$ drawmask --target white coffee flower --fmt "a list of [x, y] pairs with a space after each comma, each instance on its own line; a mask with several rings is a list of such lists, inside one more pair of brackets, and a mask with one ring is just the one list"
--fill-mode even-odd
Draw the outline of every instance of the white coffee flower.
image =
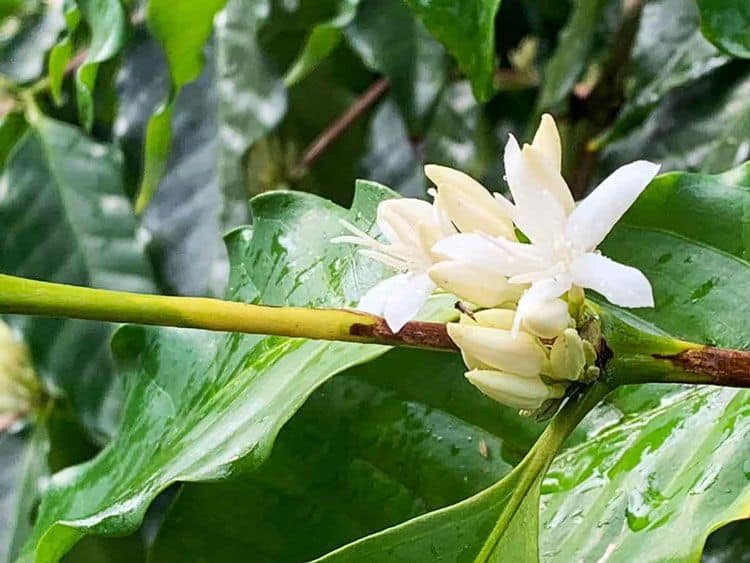
[[41, 386], [36, 377], [27, 348], [23, 343], [16, 340], [7, 325], [0, 320], [0, 418], [17, 416], [32, 411], [41, 393]]
[[437, 287], [428, 274], [428, 270], [437, 260], [431, 249], [435, 243], [444, 237], [457, 232], [445, 215], [437, 206], [421, 200], [405, 198], [382, 201], [378, 206], [376, 223], [388, 244], [377, 240], [348, 222], [342, 222], [352, 234], [336, 237], [331, 242], [356, 244], [364, 247], [359, 252], [400, 272], [380, 282], [362, 297], [357, 308], [363, 311], [384, 317], [390, 329], [396, 333], [416, 315], [426, 300]]
[[497, 401], [513, 408], [532, 411], [540, 408], [546, 400], [564, 397], [565, 386], [557, 384], [547, 384], [539, 377], [530, 378], [492, 370], [469, 370], [464, 376], [484, 394]]
[[[459, 230], [464, 233], [479, 232], [516, 241], [513, 223], [500, 201], [496, 200], [485, 187], [465, 173], [447, 167], [435, 165], [427, 165], [424, 172], [437, 188], [430, 191], [439, 207]], [[503, 273], [491, 264], [468, 263], [454, 260], [444, 260], [431, 267], [428, 273], [433, 281], [440, 287], [464, 300], [483, 307], [495, 307], [505, 303], [518, 301], [525, 287], [509, 283]]]
[[513, 331], [517, 334], [522, 320], [529, 310], [544, 302], [561, 296], [574, 285], [595, 290], [614, 304], [626, 307], [654, 306], [651, 284], [640, 270], [610, 260], [596, 251], [598, 245], [655, 176], [660, 166], [643, 160], [621, 167], [604, 180], [589, 196], [576, 206], [560, 171], [560, 142], [552, 117], [545, 116], [532, 144], [520, 148], [512, 135], [506, 147], [505, 154], [506, 177], [514, 200], [514, 205], [498, 195], [505, 215], [510, 215], [518, 228], [532, 243], [526, 244], [482, 233], [465, 233], [446, 238], [437, 243], [433, 251], [450, 259], [473, 265], [490, 266], [509, 278], [510, 283], [531, 284], [520, 300]]
[[516, 337], [512, 336], [511, 327], [514, 321], [515, 311], [506, 309], [488, 309], [476, 313], [471, 317], [463, 314], [459, 323], [450, 323], [447, 328], [450, 336], [460, 349], [465, 363], [469, 370], [465, 373], [466, 378], [482, 392], [498, 402], [520, 409], [536, 410], [548, 399], [563, 397], [566, 385], [546, 383], [540, 375], [549, 373], [551, 369], [546, 348], [538, 338], [523, 331]]

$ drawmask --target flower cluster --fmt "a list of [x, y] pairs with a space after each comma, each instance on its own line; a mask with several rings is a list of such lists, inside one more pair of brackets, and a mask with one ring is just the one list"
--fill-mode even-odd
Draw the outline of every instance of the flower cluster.
[[375, 239], [348, 223], [346, 227], [352, 233], [333, 240], [363, 246], [362, 253], [391, 267], [399, 273], [379, 283], [362, 298], [358, 309], [383, 316], [394, 333], [415, 317], [427, 298], [438, 288], [451, 293], [480, 311], [449, 325], [449, 334], [463, 352], [468, 379], [487, 395], [518, 408], [533, 410], [549, 399], [563, 396], [564, 382], [595, 376], [591, 344], [581, 340], [569, 310], [588, 287], [623, 308], [653, 306], [652, 288], [645, 276], [638, 270], [604, 257], [595, 249], [658, 172], [659, 166], [642, 160], [621, 167], [604, 180], [589, 196], [576, 205], [561, 172], [561, 141], [553, 118], [545, 114], [531, 144], [521, 147], [512, 135], [505, 148], [504, 165], [512, 202], [499, 194], [492, 194], [471, 177], [459, 171], [436, 165], [427, 165], [424, 172], [435, 185], [433, 203], [412, 199], [393, 199], [379, 204], [376, 222], [386, 242]]

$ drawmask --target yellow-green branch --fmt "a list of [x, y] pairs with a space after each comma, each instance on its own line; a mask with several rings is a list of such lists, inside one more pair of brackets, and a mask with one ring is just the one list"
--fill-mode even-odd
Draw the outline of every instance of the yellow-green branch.
[[410, 322], [395, 335], [387, 326], [381, 317], [344, 309], [322, 309], [258, 305], [206, 298], [161, 296], [96, 289], [45, 282], [0, 274], [0, 314], [21, 314], [201, 329], [205, 330], [300, 337], [313, 339], [410, 346], [424, 348], [457, 351], [456, 347], [448, 335], [444, 323]]

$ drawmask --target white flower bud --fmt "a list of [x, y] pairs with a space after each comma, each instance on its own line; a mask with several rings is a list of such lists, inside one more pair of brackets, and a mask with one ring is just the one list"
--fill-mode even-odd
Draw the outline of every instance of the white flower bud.
[[489, 269], [484, 269], [476, 265], [471, 265], [457, 261], [448, 260], [440, 262], [432, 266], [428, 271], [429, 276], [436, 285], [466, 301], [485, 307], [493, 307], [509, 301], [517, 301], [526, 287], [518, 284], [510, 284], [505, 277]]
[[522, 332], [514, 338], [512, 331], [467, 324], [449, 323], [447, 326], [448, 334], [461, 350], [464, 355], [464, 359], [468, 367], [476, 369], [481, 368], [487, 368], [516, 374], [527, 377], [535, 377], [547, 369], [548, 361], [545, 349], [537, 339], [528, 333]]
[[583, 374], [586, 363], [586, 354], [584, 348], [583, 342], [578, 333], [575, 329], [569, 328], [564, 331], [562, 335], [557, 338], [554, 343], [550, 354], [551, 374], [555, 379], [576, 381], [580, 379]]
[[565, 386], [558, 384], [549, 385], [543, 382], [539, 376], [531, 377], [526, 377], [498, 371], [482, 370], [471, 370], [465, 374], [466, 378], [484, 394], [497, 401], [514, 408], [529, 410], [537, 410], [547, 399], [559, 398], [564, 396]]
[[494, 199], [491, 193], [478, 182], [463, 172], [442, 166], [434, 165], [426, 165], [425, 170], [426, 175], [437, 187], [436, 203], [445, 212], [460, 231], [467, 233], [479, 231], [495, 237], [502, 237], [511, 240], [515, 240], [515, 233], [513, 224], [504, 207]]
[[530, 308], [523, 317], [523, 328], [529, 332], [542, 338], [554, 338], [560, 335], [563, 331], [571, 326], [572, 320], [568, 312], [568, 306], [566, 302], [561, 299], [552, 299], [539, 302]]
[[36, 378], [27, 349], [22, 343], [16, 341], [7, 325], [0, 321], [0, 416], [13, 415], [30, 411], [33, 407], [41, 393], [41, 387]]

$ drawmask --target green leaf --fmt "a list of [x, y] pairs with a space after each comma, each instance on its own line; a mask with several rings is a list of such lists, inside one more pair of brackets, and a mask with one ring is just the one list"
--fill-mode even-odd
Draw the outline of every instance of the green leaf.
[[601, 399], [607, 387], [596, 385], [585, 395], [569, 402], [547, 428], [526, 457], [502, 480], [469, 499], [444, 509], [435, 511], [350, 544], [320, 559], [327, 562], [352, 561], [403, 561], [448, 560], [460, 562], [479, 561], [534, 561], [537, 557], [539, 498], [541, 481], [554, 454], [584, 415]]
[[[658, 393], [654, 386], [624, 388], [589, 417], [590, 439], [571, 447], [555, 460], [543, 481], [545, 457], [533, 453], [502, 481], [470, 499], [365, 538], [327, 556], [324, 560], [423, 560], [439, 558], [470, 561], [476, 557], [500, 512], [496, 551], [491, 540], [482, 555], [501, 560], [535, 560], [539, 489], [542, 484], [541, 548], [543, 560], [600, 559], [631, 561], [651, 557], [655, 560], [695, 560], [709, 531], [746, 513], [750, 492], [742, 450], [750, 425], [746, 416], [750, 405], [750, 392], [706, 387]], [[750, 288], [750, 270], [743, 258], [748, 247], [744, 235], [744, 202], [750, 203], [749, 188], [728, 183], [725, 178], [747, 180], [747, 169], [717, 177], [677, 174], [658, 177], [605, 243], [604, 254], [642, 269], [653, 283], [657, 307], [638, 311], [639, 320], [630, 313], [617, 313], [634, 326], [669, 332], [686, 339], [732, 347], [747, 347], [750, 318], [735, 297]], [[609, 341], [615, 352], [610, 368], [615, 378], [628, 358], [619, 359], [624, 342]], [[670, 532], [681, 541], [663, 541]]]
[[[80, 10], [80, 14], [88, 25], [91, 33], [90, 40], [85, 61], [76, 73], [76, 84], [77, 102], [80, 120], [86, 130], [90, 130], [94, 120], [93, 93], [96, 81], [99, 65], [117, 55], [123, 47], [126, 39], [126, 14], [119, 0], [76, 0]], [[71, 31], [70, 18], [75, 21], [75, 17], [67, 14], [69, 33], [73, 33], [75, 25]]]
[[221, 223], [224, 227], [233, 227], [246, 222], [248, 190], [244, 162], [246, 154], [253, 144], [264, 136], [280, 122], [287, 110], [287, 94], [281, 79], [272, 69], [264, 56], [259, 43], [258, 32], [265, 22], [271, 9], [269, 0], [230, 0], [216, 27], [217, 57], [217, 83], [219, 99], [219, 140], [218, 171], [220, 192], [224, 201]]
[[[205, 557], [214, 561], [236, 561], [251, 548], [259, 561], [307, 561], [357, 538], [462, 499], [486, 487], [505, 474], [532, 445], [541, 426], [486, 398], [464, 381], [461, 357], [442, 353], [401, 349], [392, 351], [378, 359], [338, 375], [316, 391], [279, 435], [271, 457], [254, 475], [217, 484], [185, 485], [158, 534], [150, 557], [163, 562]], [[223, 539], [219, 547], [213, 539], [218, 532]], [[208, 522], [205, 514], [221, 515]], [[409, 378], [399, 377], [398, 373], [410, 373]]]
[[662, 170], [692, 170], [711, 173], [718, 172], [739, 164], [750, 157], [750, 105], [748, 96], [750, 91], [750, 67], [745, 61], [729, 64], [687, 87], [676, 89], [667, 94], [643, 124], [621, 139], [605, 147], [602, 160], [606, 171], [626, 162], [641, 158], [645, 158], [662, 164]]
[[[608, 561], [655, 560], [698, 561], [708, 533], [733, 519], [746, 517], [750, 494], [746, 463], [746, 438], [750, 430], [750, 391], [732, 389], [649, 385], [624, 388], [608, 400], [600, 415], [607, 422], [595, 430], [590, 440], [562, 453], [545, 479], [542, 518], [543, 560], [568, 562], [572, 556], [595, 560], [606, 556]], [[602, 252], [615, 259], [643, 270], [654, 286], [656, 309], [641, 309], [626, 313], [624, 319], [637, 318], [646, 327], [693, 341], [735, 348], [747, 348], [750, 321], [744, 304], [736, 298], [750, 288], [750, 268], [746, 260], [750, 246], [747, 235], [745, 210], [750, 204], [748, 186], [732, 185], [724, 179], [745, 176], [737, 172], [726, 176], [667, 174], [656, 179], [607, 240]]]
[[627, 90], [627, 99], [612, 127], [599, 142], [604, 143], [609, 142], [626, 134], [645, 119], [670, 90], [688, 85], [729, 62], [731, 58], [721, 53], [702, 36], [699, 27], [699, 13], [694, 3], [680, 0], [660, 0], [644, 6], [632, 53], [633, 70]]
[[22, 422], [0, 432], [0, 456], [3, 460], [3, 470], [0, 474], [0, 546], [0, 562], [9, 563], [14, 560], [31, 528], [32, 513], [38, 499], [40, 478], [48, 475], [47, 455], [50, 444], [45, 426]]
[[17, 26], [11, 28], [12, 32], [0, 38], [0, 73], [17, 83], [24, 83], [36, 79], [44, 70], [44, 63], [47, 51], [54, 45], [58, 35], [64, 26], [64, 20], [60, 2], [49, 3], [36, 0], [29, 0], [24, 7], [24, 12]]
[[[277, 433], [316, 387], [336, 373], [384, 353], [388, 347], [182, 330], [132, 327], [118, 331], [113, 345], [128, 384], [128, 396], [119, 432], [97, 459], [54, 476], [42, 502], [32, 536], [24, 549], [24, 557], [42, 562], [57, 560], [86, 534], [123, 535], [137, 528], [151, 499], [175, 481], [215, 480], [241, 470], [253, 470], [267, 458]], [[377, 203], [393, 193], [377, 184], [362, 183], [351, 212], [310, 195], [293, 192], [273, 192], [253, 200], [254, 228], [236, 231], [229, 240], [232, 265], [229, 294], [236, 299], [274, 304], [337, 306], [353, 304], [365, 290], [382, 276], [382, 269], [347, 245], [332, 245], [329, 240], [343, 231], [340, 220], [346, 218], [369, 230]], [[424, 313], [430, 317], [446, 315], [446, 300], [436, 300]]]
[[444, 49], [427, 31], [424, 26], [411, 12], [402, 0], [364, 0], [353, 23], [346, 32], [348, 40], [368, 68], [386, 75], [391, 81], [394, 97], [400, 106], [413, 133], [421, 133], [447, 78]]
[[545, 65], [544, 78], [541, 87], [537, 104], [540, 111], [556, 109], [570, 93], [584, 71], [589, 60], [589, 56], [594, 45], [598, 28], [605, 8], [610, 4], [609, 0], [578, 0], [573, 7], [570, 17], [564, 28], [560, 32], [555, 50]]
[[460, 68], [471, 81], [474, 94], [479, 101], [485, 101], [490, 98], [493, 92], [493, 81], [495, 66], [495, 37], [494, 20], [500, 5], [500, 0], [468, 0], [461, 2], [450, 0], [407, 0], [407, 3], [421, 19], [427, 28], [447, 49], [457, 60]]
[[177, 95], [182, 87], [199, 77], [204, 65], [203, 48], [213, 29], [213, 17], [223, 8], [227, 0], [208, 0], [198, 3], [175, 3], [168, 0], [149, 0], [146, 10], [146, 20], [149, 30], [160, 43], [165, 52], [172, 84], [168, 98], [151, 118], [147, 126], [144, 147], [144, 172], [135, 205], [136, 212], [140, 213], [146, 208], [156, 191], [165, 169], [172, 142], [171, 120]]
[[9, 112], [0, 119], [0, 169], [4, 168], [7, 160], [10, 154], [17, 143], [22, 137], [27, 128], [26, 120], [23, 114], [16, 112]]
[[62, 91], [62, 87], [66, 68], [73, 56], [74, 50], [74, 35], [80, 22], [81, 13], [75, 0], [65, 0], [63, 3], [63, 8], [67, 33], [50, 51], [48, 62], [48, 76], [50, 84], [50, 92], [55, 103], [59, 106], [63, 104]]
[[[152, 237], [149, 248], [162, 287], [182, 295], [221, 295], [225, 288], [228, 263], [219, 225], [220, 198], [217, 183], [217, 90], [215, 86], [215, 64], [210, 48], [207, 52], [207, 63], [200, 78], [183, 88], [177, 98], [174, 110], [174, 142], [160, 188], [143, 217], [143, 222]], [[119, 102], [115, 133], [126, 157], [126, 170], [140, 170], [145, 127], [153, 108], [159, 103], [168, 87], [165, 65], [161, 62], [159, 45], [142, 30], [138, 29], [123, 56], [118, 89]]]
[[750, 7], [742, 0], [697, 0], [701, 16], [701, 29], [703, 33], [711, 42], [724, 51], [736, 57], [750, 58], [750, 37], [747, 31], [750, 26]]
[[[34, 278], [80, 285], [145, 292], [153, 292], [150, 269], [136, 235], [137, 225], [122, 187], [121, 157], [118, 151], [89, 139], [77, 129], [42, 116], [37, 116], [9, 157], [0, 188], [0, 222], [4, 244], [0, 248], [0, 266], [3, 272]], [[108, 344], [112, 331], [112, 326], [98, 323], [14, 316], [10, 321], [25, 337], [39, 375], [53, 386], [68, 392], [87, 430], [100, 435], [110, 433], [119, 411], [120, 385], [113, 378]]]
[[286, 87], [290, 87], [304, 79], [314, 68], [334, 50], [341, 40], [343, 28], [347, 26], [354, 18], [360, 0], [339, 0], [338, 7], [338, 12], [335, 17], [314, 27], [307, 39], [302, 51], [284, 77], [284, 83]]

